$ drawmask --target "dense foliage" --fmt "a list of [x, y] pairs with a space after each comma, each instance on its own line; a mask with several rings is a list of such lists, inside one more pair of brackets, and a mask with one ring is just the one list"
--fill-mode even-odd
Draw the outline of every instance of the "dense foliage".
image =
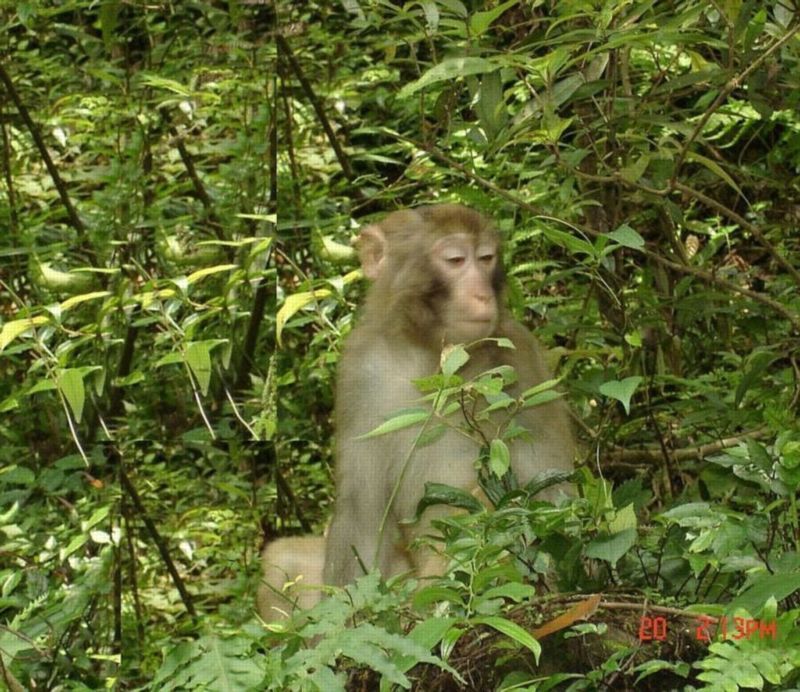
[[[369, 0], [147, 4], [74, 0], [3, 5], [0, 101], [0, 370], [0, 679], [9, 689], [390, 689], [688, 689], [789, 688], [800, 684], [800, 432], [796, 419], [800, 400], [800, 18], [792, 0], [558, 1]], [[486, 448], [484, 483], [493, 511], [448, 487], [431, 488], [426, 503], [447, 503], [467, 510], [439, 523], [454, 568], [440, 580], [423, 586], [370, 574], [292, 623], [265, 628], [252, 614], [260, 536], [323, 530], [331, 498], [331, 392], [338, 354], [361, 292], [350, 240], [360, 224], [394, 209], [437, 201], [461, 201], [493, 217], [504, 234], [510, 308], [549, 346], [582, 443], [576, 498], [554, 508], [508, 482], [502, 437]], [[504, 382], [491, 374], [472, 382], [443, 378], [426, 383], [444, 397], [495, 394]]]

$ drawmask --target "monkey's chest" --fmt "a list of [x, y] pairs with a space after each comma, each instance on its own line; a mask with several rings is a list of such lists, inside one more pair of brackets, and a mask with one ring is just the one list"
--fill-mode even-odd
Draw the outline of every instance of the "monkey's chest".
[[427, 482], [444, 484], [470, 491], [477, 486], [476, 464], [480, 449], [477, 443], [457, 431], [448, 430], [433, 441], [426, 440], [425, 430], [420, 437], [418, 429], [404, 434], [398, 434], [393, 442], [392, 449], [398, 463], [388, 465], [389, 473], [386, 480], [391, 488], [399, 484], [400, 491], [397, 495], [399, 502], [397, 508], [399, 517], [406, 518], [414, 515], [417, 504], [424, 494], [424, 487]]

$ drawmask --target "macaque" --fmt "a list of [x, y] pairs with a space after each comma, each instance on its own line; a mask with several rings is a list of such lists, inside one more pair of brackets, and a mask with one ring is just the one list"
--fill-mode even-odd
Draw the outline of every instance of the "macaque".
[[269, 622], [284, 619], [290, 615], [295, 608], [306, 610], [312, 607], [320, 600], [325, 551], [325, 538], [321, 536], [302, 536], [281, 538], [267, 544], [262, 552], [262, 580], [257, 592], [256, 603], [259, 614], [264, 621]]
[[[373, 281], [360, 322], [346, 340], [339, 366], [336, 394], [336, 503], [328, 537], [323, 582], [343, 586], [375, 565], [386, 578], [410, 570], [423, 577], [433, 574], [443, 566], [430, 549], [408, 551], [415, 539], [430, 532], [431, 520], [449, 511], [443, 507], [430, 507], [417, 524], [403, 525], [403, 521], [412, 518], [426, 482], [444, 483], [471, 492], [478, 486], [475, 467], [480, 445], [457, 429], [449, 429], [431, 445], [414, 447], [419, 425], [380, 436], [359, 439], [401, 409], [419, 405], [420, 394], [411, 381], [437, 373], [444, 344], [468, 343], [470, 360], [458, 373], [467, 379], [499, 365], [511, 365], [519, 378], [507, 391], [512, 396], [551, 378], [540, 345], [527, 330], [512, 319], [503, 303], [504, 274], [500, 257], [499, 236], [490, 222], [478, 213], [460, 205], [445, 204], [396, 212], [362, 231], [357, 244], [364, 275]], [[510, 441], [511, 468], [522, 485], [547, 470], [572, 471], [574, 447], [566, 405], [559, 400], [517, 412], [516, 421], [530, 433]], [[515, 349], [502, 348], [486, 337], [503, 337], [513, 342]], [[544, 495], [550, 500], [561, 490], [550, 488]], [[487, 425], [483, 433], [491, 439], [493, 426]], [[384, 512], [388, 518], [381, 532]]]

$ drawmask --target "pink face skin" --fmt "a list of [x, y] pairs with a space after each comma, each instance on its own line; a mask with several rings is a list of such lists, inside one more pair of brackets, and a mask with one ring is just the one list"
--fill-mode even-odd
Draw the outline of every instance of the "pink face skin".
[[470, 235], [459, 233], [444, 237], [436, 242], [431, 251], [433, 265], [450, 290], [450, 297], [442, 316], [445, 340], [452, 343], [473, 341], [490, 336], [496, 327], [498, 318], [498, 302], [492, 284], [492, 276], [497, 263], [497, 248], [495, 243], [489, 240], [476, 240]]

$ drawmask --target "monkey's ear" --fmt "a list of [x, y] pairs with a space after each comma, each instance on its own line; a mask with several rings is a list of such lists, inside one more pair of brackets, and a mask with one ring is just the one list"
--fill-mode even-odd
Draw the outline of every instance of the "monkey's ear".
[[358, 252], [363, 272], [366, 277], [371, 280], [375, 280], [379, 275], [385, 260], [385, 250], [386, 242], [384, 234], [379, 225], [373, 224], [363, 229], [360, 234], [356, 242]]

